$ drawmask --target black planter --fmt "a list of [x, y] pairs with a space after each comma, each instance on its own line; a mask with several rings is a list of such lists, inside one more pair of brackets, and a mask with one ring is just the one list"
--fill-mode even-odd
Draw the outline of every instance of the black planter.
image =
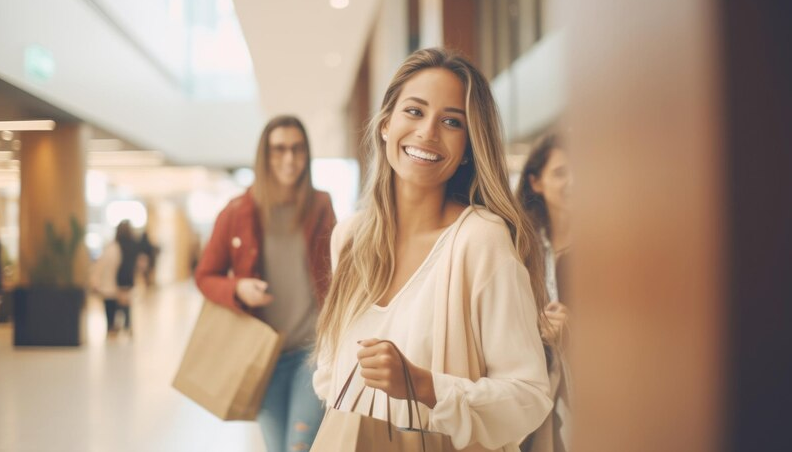
[[79, 346], [81, 342], [83, 325], [83, 312], [85, 304], [86, 292], [81, 288], [33, 287], [17, 288], [14, 292], [14, 346]]

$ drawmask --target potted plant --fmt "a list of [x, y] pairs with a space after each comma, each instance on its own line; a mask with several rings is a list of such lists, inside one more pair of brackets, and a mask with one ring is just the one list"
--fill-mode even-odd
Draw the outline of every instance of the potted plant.
[[74, 261], [84, 236], [84, 228], [74, 216], [70, 218], [70, 234], [66, 237], [59, 235], [51, 221], [46, 223], [44, 249], [31, 273], [29, 286], [14, 289], [14, 346], [78, 346], [81, 342], [83, 327], [83, 313], [86, 296], [85, 288], [76, 284], [74, 280]]

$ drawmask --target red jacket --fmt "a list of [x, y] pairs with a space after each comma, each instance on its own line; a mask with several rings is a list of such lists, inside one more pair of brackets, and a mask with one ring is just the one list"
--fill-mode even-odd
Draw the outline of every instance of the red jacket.
[[[259, 214], [250, 188], [242, 195], [232, 200], [217, 217], [212, 235], [204, 250], [195, 272], [196, 284], [206, 298], [223, 305], [237, 309], [245, 307], [234, 295], [238, 279], [247, 277], [262, 278], [261, 269], [262, 236], [263, 230], [260, 225]], [[322, 305], [330, 284], [330, 236], [336, 221], [329, 194], [321, 191], [315, 191], [312, 205], [304, 226], [304, 231], [309, 269], [314, 294], [318, 304]]]

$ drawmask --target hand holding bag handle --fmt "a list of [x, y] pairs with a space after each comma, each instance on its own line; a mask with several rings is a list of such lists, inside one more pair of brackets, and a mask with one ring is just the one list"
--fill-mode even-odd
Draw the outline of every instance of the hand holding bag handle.
[[[356, 363], [344, 384], [332, 408], [339, 411], [343, 400], [343, 399], [347, 392], [360, 363]], [[387, 409], [387, 420], [389, 441], [392, 441], [392, 428], [390, 404], [390, 398], [386, 397]], [[350, 410], [354, 412], [361, 397], [366, 387], [364, 386], [359, 393], [355, 400]], [[372, 397], [368, 415], [369, 417], [373, 417], [374, 397]], [[374, 394], [376, 394], [376, 390], [374, 390]]]
[[[394, 343], [388, 340], [381, 340], [379, 343], [385, 342], [392, 346], [397, 353], [402, 364], [403, 374], [407, 388], [407, 397], [409, 425], [408, 430], [418, 430], [421, 436], [422, 452], [426, 451], [424, 432], [415, 389], [411, 374], [408, 368], [405, 357]], [[339, 410], [353, 378], [360, 364], [356, 363], [344, 384], [333, 406], [334, 409]], [[390, 396], [386, 396], [387, 410], [387, 417], [389, 440], [392, 440], [392, 427], [390, 408]], [[354, 401], [351, 411], [355, 410], [365, 388], [365, 385]], [[414, 428], [412, 412], [414, 403], [415, 409], [418, 419], [418, 429]], [[374, 399], [372, 396], [372, 401], [369, 410], [369, 418], [373, 413]]]
[[407, 365], [407, 361], [403, 354], [395, 344], [388, 340], [383, 340], [379, 342], [384, 342], [390, 344], [397, 353], [402, 364], [404, 376], [408, 394], [407, 400], [408, 406], [409, 429], [413, 431], [412, 408], [411, 400], [415, 405], [415, 409], [418, 420], [418, 430], [421, 436], [422, 451], [425, 452], [426, 450], [425, 440], [423, 426], [418, 405], [417, 393], [416, 393], [412, 376]]

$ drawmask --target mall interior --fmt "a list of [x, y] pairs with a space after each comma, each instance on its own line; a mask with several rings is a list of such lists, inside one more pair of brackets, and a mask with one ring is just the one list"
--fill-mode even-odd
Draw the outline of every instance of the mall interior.
[[[571, 149], [575, 261], [571, 261], [570, 280], [575, 306], [570, 327], [575, 396], [573, 439], [576, 451], [790, 451], [792, 360], [792, 132], [792, 60], [790, 56], [792, 3], [780, 1], [387, 0], [0, 0], [0, 451], [264, 452], [265, 444], [255, 422], [221, 421], [170, 386], [204, 300], [191, 275], [221, 209], [253, 182], [255, 150], [264, 124], [275, 115], [293, 114], [304, 120], [311, 143], [313, 185], [329, 193], [339, 221], [354, 214], [369, 159], [362, 135], [397, 67], [415, 49], [444, 46], [464, 53], [489, 80], [502, 120], [512, 189], [534, 145], [548, 133], [564, 133]], [[129, 220], [137, 237], [147, 234], [157, 262], [138, 274], [133, 292], [134, 333], [108, 334], [102, 299], [87, 289], [93, 267], [121, 220]], [[16, 307], [40, 287], [67, 288], [78, 296], [49, 302], [37, 324], [44, 342], [25, 341]]]

